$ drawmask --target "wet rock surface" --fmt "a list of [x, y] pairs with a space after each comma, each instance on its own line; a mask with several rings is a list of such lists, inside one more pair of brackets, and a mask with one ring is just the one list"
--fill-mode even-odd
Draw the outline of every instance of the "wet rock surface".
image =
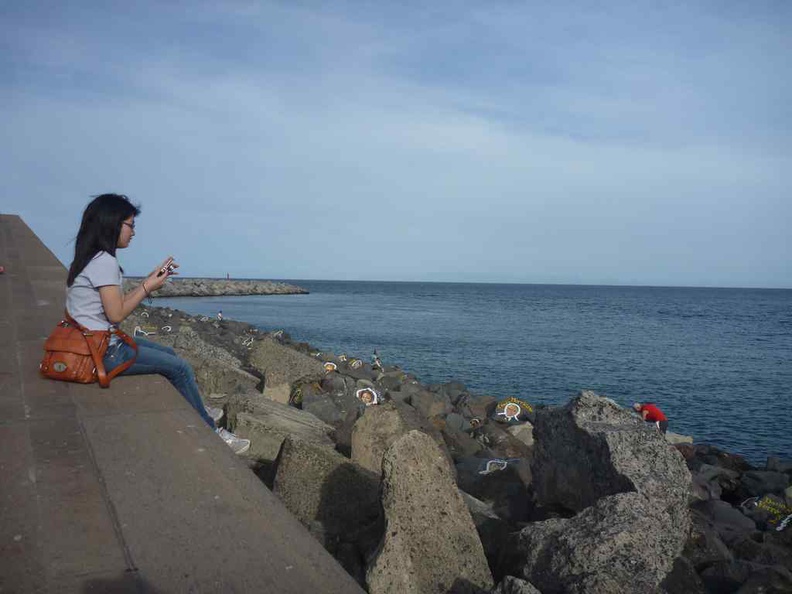
[[[376, 360], [376, 367], [355, 356], [320, 352], [280, 331], [265, 332], [245, 323], [189, 315], [168, 308], [140, 308], [123, 324], [126, 332], [170, 345], [192, 364], [206, 403], [225, 408], [227, 426], [253, 441], [246, 456], [254, 470], [337, 559], [369, 592], [657, 592], [675, 594], [722, 592], [792, 592], [792, 461], [770, 458], [764, 468], [754, 468], [739, 456], [674, 436], [669, 440], [609, 399], [586, 391], [559, 407], [534, 406], [519, 399], [472, 394], [459, 381], [426, 386], [410, 373]], [[361, 390], [374, 391], [378, 405], [361, 400]]]

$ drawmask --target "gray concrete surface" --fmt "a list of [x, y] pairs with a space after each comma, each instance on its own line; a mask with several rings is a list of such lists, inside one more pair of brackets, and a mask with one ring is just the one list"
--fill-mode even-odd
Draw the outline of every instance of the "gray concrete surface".
[[155, 376], [117, 377], [109, 389], [44, 380], [38, 373], [43, 341], [62, 316], [67, 271], [18, 216], [0, 214], [0, 262], [7, 270], [0, 277], [0, 593], [19, 592], [171, 592], [276, 593], [363, 592], [249, 469], [203, 422], [166, 380]]

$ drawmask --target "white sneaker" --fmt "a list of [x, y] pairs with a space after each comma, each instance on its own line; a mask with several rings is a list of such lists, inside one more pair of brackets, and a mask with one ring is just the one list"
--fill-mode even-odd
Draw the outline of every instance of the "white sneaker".
[[220, 408], [205, 406], [205, 409], [210, 418], [212, 418], [215, 423], [219, 422], [223, 418], [224, 414], [224, 409]]
[[241, 454], [245, 452], [249, 449], [251, 443], [249, 439], [240, 438], [223, 428], [217, 428], [216, 432], [236, 454]]

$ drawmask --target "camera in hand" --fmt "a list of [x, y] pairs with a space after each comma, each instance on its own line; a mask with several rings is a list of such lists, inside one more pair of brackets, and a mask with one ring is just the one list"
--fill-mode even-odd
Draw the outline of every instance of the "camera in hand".
[[160, 269], [157, 275], [159, 277], [163, 275], [164, 274], [171, 275], [173, 272], [175, 268], [172, 260], [169, 262], [164, 266]]

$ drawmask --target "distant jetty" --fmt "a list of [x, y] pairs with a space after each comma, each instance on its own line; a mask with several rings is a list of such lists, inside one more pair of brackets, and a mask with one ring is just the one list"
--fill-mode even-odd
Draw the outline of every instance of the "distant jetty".
[[[257, 280], [236, 280], [201, 278], [173, 278], [151, 296], [156, 297], [181, 297], [188, 296], [195, 297], [218, 296], [269, 295], [308, 294], [307, 290], [297, 286], [280, 282]], [[143, 278], [133, 277], [124, 280], [124, 291], [130, 290], [140, 282]]]

